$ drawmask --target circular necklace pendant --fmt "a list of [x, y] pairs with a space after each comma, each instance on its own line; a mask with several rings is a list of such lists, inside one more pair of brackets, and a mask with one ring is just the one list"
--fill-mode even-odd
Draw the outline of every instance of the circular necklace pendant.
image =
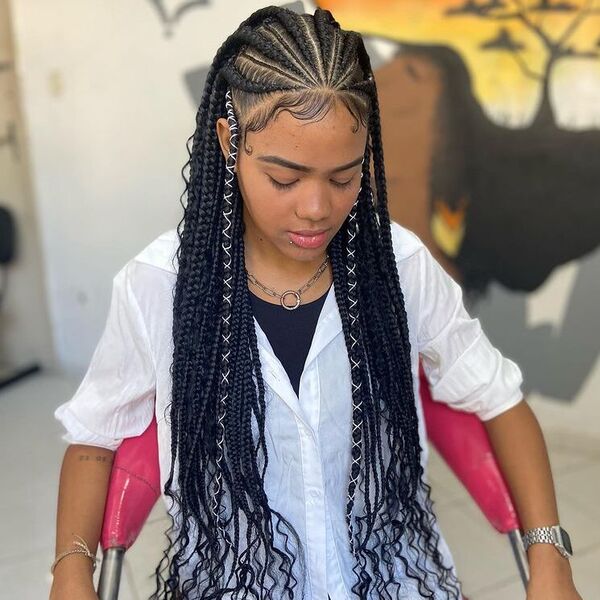
[[[297, 291], [293, 290], [287, 290], [281, 294], [280, 299], [281, 304], [285, 309], [290, 310], [294, 310], [299, 306], [301, 302], [300, 295]], [[289, 295], [294, 296], [294, 305], [289, 305], [285, 303], [285, 298]]]

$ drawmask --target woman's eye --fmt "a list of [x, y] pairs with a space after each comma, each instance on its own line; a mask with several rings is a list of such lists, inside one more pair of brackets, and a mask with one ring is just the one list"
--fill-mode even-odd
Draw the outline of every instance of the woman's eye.
[[331, 179], [331, 183], [336, 187], [342, 189], [344, 189], [350, 186], [353, 178], [350, 179], [344, 182], [339, 182]]
[[283, 183], [276, 180], [269, 176], [270, 181], [274, 187], [281, 190], [285, 190], [289, 189], [295, 185], [298, 181], [298, 180], [293, 181], [289, 183]]
[[[282, 190], [288, 190], [297, 184], [299, 180], [298, 179], [288, 183], [284, 183], [279, 181], [275, 179], [268, 175], [270, 183], [277, 189]], [[349, 180], [341, 182], [334, 180], [330, 180], [335, 187], [339, 189], [346, 189], [352, 184], [353, 176]]]

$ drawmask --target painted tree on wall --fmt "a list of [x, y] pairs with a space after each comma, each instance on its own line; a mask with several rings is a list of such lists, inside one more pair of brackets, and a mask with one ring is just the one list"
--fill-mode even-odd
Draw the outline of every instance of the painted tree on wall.
[[[578, 49], [572, 42], [573, 36], [587, 19], [598, 18], [600, 31], [600, 8], [595, 0], [587, 0], [579, 3], [557, 0], [538, 0], [536, 4], [530, 6], [523, 0], [491, 0], [484, 2], [473, 0], [467, 0], [460, 6], [447, 9], [445, 14], [450, 17], [469, 17], [499, 21], [497, 35], [479, 45], [482, 51], [495, 51], [511, 53], [525, 77], [541, 82], [541, 100], [531, 127], [545, 127], [555, 125], [556, 119], [550, 97], [550, 86], [553, 72], [558, 62], [567, 59], [600, 60], [600, 36], [592, 47]], [[531, 42], [521, 41], [527, 33], [532, 42], [532, 35], [544, 48], [545, 54], [541, 71], [531, 67], [523, 56], [523, 52]], [[561, 19], [564, 23], [561, 33], [553, 36], [543, 24], [548, 17]]]

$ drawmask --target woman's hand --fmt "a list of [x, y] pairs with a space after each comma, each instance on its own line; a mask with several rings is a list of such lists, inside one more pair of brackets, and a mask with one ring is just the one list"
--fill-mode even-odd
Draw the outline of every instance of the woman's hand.
[[50, 593], [49, 600], [99, 600], [94, 588], [92, 563], [89, 558], [81, 554], [73, 554], [67, 556], [57, 563], [54, 573], [52, 587]]
[[578, 593], [572, 580], [566, 580], [558, 578], [557, 580], [553, 580], [549, 579], [545, 581], [536, 580], [530, 581], [527, 590], [526, 600], [583, 600], [579, 593]]
[[530, 580], [528, 584], [526, 600], [582, 600], [581, 596], [577, 591], [574, 584], [569, 560], [562, 556], [554, 546], [546, 544], [534, 544], [528, 551], [528, 556], [530, 568]]
[[59, 583], [55, 581], [50, 592], [49, 600], [98, 600], [98, 596], [92, 584], [88, 582], [67, 582]]

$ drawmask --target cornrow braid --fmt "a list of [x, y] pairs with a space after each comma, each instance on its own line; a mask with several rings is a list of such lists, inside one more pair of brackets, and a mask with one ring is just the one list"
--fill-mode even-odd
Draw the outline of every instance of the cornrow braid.
[[[164, 491], [172, 503], [172, 522], [167, 534], [169, 544], [156, 571], [156, 590], [152, 598], [250, 598], [304, 598], [306, 556], [300, 537], [286, 517], [269, 505], [264, 483], [269, 458], [265, 433], [267, 414], [266, 395], [245, 267], [243, 201], [236, 175], [236, 162], [248, 131], [261, 131], [282, 110], [301, 120], [313, 121], [322, 118], [338, 100], [348, 109], [358, 128], [368, 128], [359, 193], [346, 219], [328, 249], [351, 374], [351, 450], [345, 511], [349, 547], [355, 562], [352, 594], [358, 598], [397, 598], [404, 594], [407, 578], [415, 581], [423, 598], [461, 598], [457, 579], [440, 555], [428, 484], [424, 482], [412, 376], [407, 318], [391, 240], [377, 92], [367, 51], [359, 34], [342, 30], [329, 11], [317, 9], [314, 15], [299, 15], [283, 8], [269, 7], [254, 12], [220, 47], [208, 72], [193, 135], [188, 141], [189, 160], [182, 170], [186, 188], [180, 199], [184, 214], [178, 226], [178, 272], [173, 301], [172, 401], [166, 415], [171, 425], [171, 465]], [[220, 117], [226, 117], [230, 131], [229, 155], [224, 160], [214, 126]], [[407, 577], [398, 579], [399, 565]]]

